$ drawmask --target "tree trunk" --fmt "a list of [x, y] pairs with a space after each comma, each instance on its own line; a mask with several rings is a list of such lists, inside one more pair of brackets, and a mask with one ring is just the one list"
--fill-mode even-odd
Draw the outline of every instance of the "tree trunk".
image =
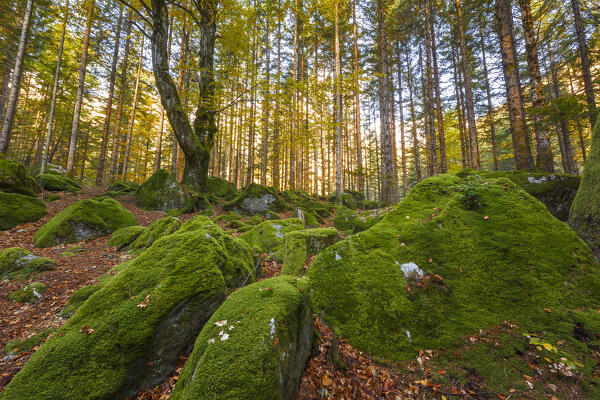
[[19, 96], [20, 86], [23, 70], [23, 66], [27, 44], [29, 36], [29, 31], [34, 4], [32, 0], [28, 0], [26, 8], [25, 15], [22, 26], [18, 49], [12, 76], [10, 92], [9, 93], [7, 106], [3, 121], [2, 128], [0, 132], [0, 153], [6, 155], [9, 147], [11, 131], [13, 126]]
[[182, 182], [187, 185], [201, 192], [206, 190], [210, 157], [216, 131], [214, 99], [214, 57], [216, 30], [216, 5], [211, 1], [196, 3], [196, 9], [200, 18], [198, 41], [197, 45], [198, 53], [198, 103], [193, 128], [182, 105], [177, 89], [169, 72], [168, 53], [168, 37], [169, 17], [168, 8], [165, 0], [152, 0], [152, 14], [153, 22], [152, 45], [153, 66], [156, 83], [161, 97], [161, 102], [166, 112], [185, 157], [185, 166]]
[[591, 125], [591, 129], [593, 130], [596, 122], [597, 114], [592, 78], [590, 70], [589, 50], [587, 46], [583, 24], [579, 6], [579, 0], [571, 0], [571, 4], [574, 18], [574, 22], [581, 64], [582, 75], [584, 83], [584, 87], [588, 106], [589, 120]]
[[431, 40], [433, 61], [435, 90], [438, 130], [438, 134], [440, 158], [440, 173], [448, 173], [446, 150], [444, 121], [443, 110], [441, 100], [441, 94], [438, 62], [436, 38], [435, 27], [435, 17], [432, 12], [431, 29]]
[[515, 160], [515, 166], [517, 170], [531, 170], [533, 169], [531, 152], [528, 141], [522, 103], [522, 99], [518, 64], [515, 49], [512, 18], [512, 12], [508, 0], [495, 0], [495, 10], [498, 34], [501, 50], [502, 60], [507, 96], [507, 100]]
[[414, 162], [415, 166], [415, 170], [417, 182], [420, 182], [422, 179], [418, 139], [417, 130], [417, 120], [415, 107], [413, 95], [413, 88], [412, 71], [410, 62], [409, 57], [409, 50], [407, 46], [405, 53], [405, 56], [407, 68], [407, 83], [409, 91], [410, 107], [411, 111], [412, 129], [413, 151]]
[[437, 175], [437, 160], [436, 137], [435, 119], [434, 96], [434, 80], [432, 68], [432, 45], [431, 22], [429, 4], [429, 0], [426, 0], [424, 5], [425, 15], [425, 25], [426, 35], [425, 39], [426, 43], [426, 80], [425, 84], [426, 88], [427, 99], [425, 103], [426, 107], [427, 119], [428, 119], [429, 157], [428, 167], [430, 176]]
[[140, 78], [141, 74], [143, 57], [144, 45], [144, 36], [142, 33], [141, 40], [140, 53], [138, 63], [136, 77], [136, 83], [135, 85], [133, 103], [130, 118], [129, 125], [129, 129], [127, 139], [126, 148], [124, 157], [122, 175], [121, 180], [126, 181], [129, 157], [133, 130], [135, 122], [135, 115], [137, 110], [137, 106], [139, 91]]
[[65, 13], [64, 17], [57, 61], [54, 79], [51, 104], [48, 121], [47, 133], [43, 150], [40, 171], [41, 174], [45, 174], [47, 166], [47, 159], [52, 133], [58, 87], [62, 58], [64, 47], [64, 43], [66, 32], [66, 27], [69, 9], [69, 0], [67, 0], [65, 6]]
[[407, 160], [406, 159], [405, 135], [404, 120], [403, 101], [402, 82], [402, 68], [401, 51], [399, 43], [397, 45], [398, 69], [397, 73], [398, 79], [399, 110], [400, 124], [400, 129], [401, 155], [402, 173], [403, 193], [403, 197], [407, 197], [408, 189]]
[[341, 81], [342, 80], [341, 73], [340, 41], [339, 32], [339, 25], [338, 4], [337, 0], [335, 0], [334, 21], [335, 36], [334, 41], [335, 65], [334, 74], [335, 96], [334, 106], [335, 110], [335, 123], [336, 135], [335, 139], [336, 145], [336, 203], [341, 205], [342, 199], [341, 165], [341, 138], [342, 110], [343, 104], [342, 104]]
[[270, 119], [270, 106], [271, 98], [270, 94], [271, 78], [271, 73], [270, 69], [271, 65], [271, 51], [270, 38], [271, 34], [270, 27], [270, 6], [266, 15], [266, 41], [265, 64], [266, 86], [266, 90], [264, 90], [263, 110], [264, 112], [263, 123], [264, 135], [262, 139], [262, 161], [261, 182], [262, 186], [267, 184], [268, 158], [269, 125]]
[[484, 73], [484, 80], [486, 91], [487, 101], [488, 117], [490, 125], [490, 133], [492, 145], [492, 151], [494, 168], [495, 172], [499, 170], [499, 163], [495, 127], [495, 123], [493, 115], [493, 108], [491, 98], [491, 93], [487, 63], [482, 24], [480, 20], [479, 28], [480, 40], [482, 56], [482, 61]]
[[469, 153], [469, 167], [479, 169], [480, 167], [476, 126], [473, 96], [468, 54], [466, 44], [463, 22], [463, 18], [461, 0], [456, 0], [455, 5], [456, 5], [458, 20], [459, 46], [461, 57], [461, 65], [463, 77], [465, 93], [467, 118], [468, 124], [468, 138], [471, 151]]
[[524, 33], [531, 86], [532, 99], [534, 110], [534, 127], [536, 142], [537, 158], [536, 167], [540, 170], [550, 172], [554, 172], [554, 163], [551, 145], [543, 115], [545, 104], [539, 64], [538, 53], [531, 9], [530, 0], [518, 0], [522, 14], [522, 21]]
[[78, 82], [78, 87], [75, 102], [71, 132], [68, 153], [67, 157], [66, 172], [69, 176], [74, 173], [74, 168], [79, 130], [80, 116], [83, 99], [83, 93], [85, 86], [85, 78], [87, 70], [89, 39], [91, 28], [93, 21], [93, 16], [95, 0], [89, 0], [88, 10], [86, 23], [86, 27], [83, 40], [83, 44]]
[[123, 12], [123, 6], [121, 4], [119, 18], [117, 24], [117, 32], [115, 38], [115, 42], [111, 67], [111, 71], [109, 79], [109, 91], [107, 100], [105, 118], [102, 138], [96, 176], [96, 186], [102, 186], [104, 179], [104, 173], [106, 158], [108, 140], [112, 110], [112, 104], [113, 100], [117, 65], [118, 60]]
[[277, 11], [278, 15], [277, 32], [277, 80], [275, 94], [275, 107], [273, 139], [273, 185], [276, 189], [280, 189], [280, 119], [280, 100], [281, 72], [281, 61], [282, 19], [281, 0], [278, 0], [278, 6]]
[[364, 190], [364, 184], [362, 152], [361, 133], [360, 98], [359, 74], [358, 61], [358, 38], [356, 12], [356, 0], [353, 0], [352, 4], [353, 22], [353, 37], [354, 85], [355, 109], [355, 132], [356, 150], [358, 174], [358, 191], [362, 193]]

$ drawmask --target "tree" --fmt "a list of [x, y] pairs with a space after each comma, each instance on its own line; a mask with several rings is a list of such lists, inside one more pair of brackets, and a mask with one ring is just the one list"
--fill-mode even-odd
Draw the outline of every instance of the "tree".
[[29, 34], [30, 24], [34, 6], [33, 0], [28, 0], [22, 26], [17, 55], [15, 59], [15, 66], [13, 71], [10, 91], [6, 110], [0, 134], [0, 154], [6, 155], [9, 147], [11, 131], [13, 126], [21, 85], [21, 80], [23, 72], [23, 65]]

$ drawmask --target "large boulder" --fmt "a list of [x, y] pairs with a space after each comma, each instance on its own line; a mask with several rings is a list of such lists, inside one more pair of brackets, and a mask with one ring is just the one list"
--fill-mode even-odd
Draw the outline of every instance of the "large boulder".
[[594, 252], [596, 257], [600, 258], [600, 117], [593, 131], [591, 149], [585, 164], [581, 184], [570, 211], [569, 224], [586, 242]]
[[259, 399], [294, 399], [307, 360], [310, 354], [313, 331], [309, 297], [309, 283], [307, 279], [287, 276], [269, 279], [247, 286], [233, 293], [221, 307], [211, 317], [198, 337], [192, 353], [180, 375], [171, 397], [172, 400], [196, 399], [211, 400], [223, 399], [234, 400]]
[[51, 219], [37, 231], [34, 238], [36, 247], [51, 247], [63, 243], [75, 243], [84, 240], [106, 236], [121, 228], [137, 224], [134, 215], [115, 200], [110, 198], [95, 198], [82, 200], [68, 207]]
[[485, 179], [494, 179], [505, 178], [510, 180], [515, 184], [542, 202], [555, 217], [563, 221], [567, 221], [569, 217], [569, 212], [581, 181], [581, 176], [562, 173], [550, 173], [518, 171], [492, 171], [467, 169], [456, 174], [463, 179], [470, 176], [478, 176]]
[[63, 175], [55, 174], [41, 174], [37, 176], [37, 179], [44, 190], [56, 192], [60, 191], [77, 192], [81, 190], [82, 186], [75, 180]]
[[206, 194], [214, 196], [218, 198], [222, 198], [227, 199], [231, 197], [237, 193], [237, 189], [234, 184], [226, 180], [219, 177], [209, 177], [207, 183]]
[[255, 246], [265, 253], [273, 252], [279, 250], [283, 244], [285, 234], [290, 232], [305, 229], [301, 219], [293, 218], [283, 220], [273, 220], [265, 221], [253, 227], [238, 237], [245, 241], [251, 246]]
[[142, 226], [136, 225], [122, 228], [112, 233], [107, 245], [117, 247], [118, 251], [124, 250], [144, 232], [149, 228]]
[[12, 193], [8, 193], [0, 192], [0, 230], [7, 230], [24, 223], [37, 221], [46, 214], [46, 208], [44, 202], [38, 198]]
[[56, 268], [56, 263], [48, 258], [36, 256], [36, 255], [25, 249], [17, 247], [5, 248], [7, 249], [0, 250], [0, 278], [18, 276], [22, 278], [25, 278], [33, 274], [49, 270], [52, 270]]
[[132, 398], [142, 388], [155, 387], [173, 372], [180, 358], [194, 342], [205, 323], [233, 289], [247, 281], [253, 282], [253, 259], [250, 249], [244, 242], [234, 238], [210, 222], [208, 226], [196, 223], [196, 230], [166, 236], [158, 240], [141, 255], [119, 266], [95, 287], [73, 315], [31, 358], [5, 389], [2, 400], [31, 399], [41, 400], [60, 399], [119, 399]]
[[5, 159], [0, 159], [0, 191], [7, 193], [15, 193], [34, 197], [41, 192], [41, 188], [37, 183], [27, 172], [24, 166], [18, 162]]
[[342, 239], [339, 233], [335, 228], [316, 228], [290, 232], [284, 235], [284, 239], [282, 256], [283, 260], [282, 275], [303, 276], [305, 272], [304, 269], [309, 256], [317, 254], [321, 252], [328, 247]]
[[155, 173], [143, 184], [137, 189], [136, 196], [137, 203], [143, 210], [150, 210], [167, 211], [173, 209], [183, 208], [186, 204], [188, 197], [183, 188], [167, 170], [160, 170]]
[[334, 245], [322, 252], [311, 265], [307, 275], [311, 279], [312, 301], [316, 312], [321, 313], [327, 323], [336, 326], [352, 345], [372, 354], [394, 360], [411, 359], [422, 349], [454, 348], [459, 338], [509, 322], [518, 326], [521, 333], [538, 332], [546, 342], [564, 342], [564, 350], [581, 357], [587, 346], [574, 338], [573, 332], [578, 326], [590, 331], [589, 344], [597, 346], [600, 327], [600, 267], [587, 246], [567, 225], [552, 216], [543, 204], [506, 179], [477, 179], [463, 180], [453, 175], [441, 175], [419, 183], [398, 206], [373, 227]]
[[263, 214], [268, 210], [276, 212], [284, 212], [292, 209], [279, 194], [273, 188], [253, 183], [248, 186], [232, 200], [224, 205], [224, 209], [227, 210], [249, 215]]

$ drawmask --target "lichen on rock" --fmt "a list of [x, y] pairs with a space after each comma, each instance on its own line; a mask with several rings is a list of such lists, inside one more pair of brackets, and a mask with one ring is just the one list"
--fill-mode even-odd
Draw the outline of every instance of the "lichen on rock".
[[51, 247], [63, 243], [75, 243], [84, 240], [106, 236], [119, 229], [136, 224], [136, 220], [133, 214], [112, 198], [97, 198], [82, 200], [68, 207], [51, 219], [35, 233], [35, 247]]
[[305, 363], [310, 354], [312, 337], [312, 314], [308, 297], [309, 289], [308, 279], [283, 276], [262, 281], [240, 289], [231, 295], [209, 320], [198, 337], [193, 351], [180, 375], [172, 395], [171, 400], [195, 399], [212, 400], [222, 399], [235, 400], [246, 400], [293, 399], [296, 394]]
[[210, 230], [200, 228], [162, 237], [141, 255], [115, 268], [100, 285], [88, 291], [88, 297], [72, 316], [31, 358], [5, 389], [2, 400], [28, 399], [47, 400], [59, 398], [72, 399], [122, 399], [133, 396], [141, 389], [158, 385], [173, 371], [180, 357], [192, 343], [204, 324], [231, 291], [246, 281], [253, 282], [253, 259], [249, 248], [243, 241], [234, 238], [213, 225]]

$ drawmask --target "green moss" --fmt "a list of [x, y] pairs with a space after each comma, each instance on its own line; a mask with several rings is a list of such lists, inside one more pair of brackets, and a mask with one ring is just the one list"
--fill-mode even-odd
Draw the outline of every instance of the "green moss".
[[117, 181], [109, 185], [108, 191], [114, 192], [122, 194], [131, 193], [135, 193], [139, 187], [140, 185], [136, 183], [132, 182]]
[[7, 193], [15, 193], [27, 196], [35, 197], [41, 190], [40, 186], [37, 183], [27, 172], [24, 166], [18, 162], [5, 159], [0, 159], [0, 191]]
[[45, 338], [54, 331], [51, 329], [46, 329], [36, 334], [24, 339], [19, 338], [11, 340], [4, 348], [4, 355], [9, 357], [18, 355], [19, 354], [30, 350], [42, 343]]
[[267, 210], [264, 215], [266, 220], [279, 220], [283, 218], [279, 215], [280, 214], [273, 212], [275, 211]]
[[334, 227], [339, 230], [347, 233], [352, 232], [354, 226], [354, 222], [356, 218], [356, 214], [351, 211], [342, 211], [338, 210], [334, 218]]
[[[342, 193], [342, 205], [350, 209], [354, 210], [362, 206], [359, 203], [363, 201], [362, 195], [358, 192], [350, 192], [346, 191]], [[336, 194], [334, 193], [330, 195], [329, 200], [330, 203], [336, 203]]]
[[122, 228], [112, 233], [107, 245], [117, 247], [119, 251], [126, 249], [131, 243], [135, 240], [144, 232], [149, 228], [137, 225]]
[[567, 220], [571, 206], [581, 181], [581, 177], [574, 175], [559, 173], [525, 172], [526, 171], [490, 171], [466, 169], [456, 174], [461, 178], [470, 178], [497, 179], [504, 178], [508, 179], [544, 204], [554, 216], [563, 221]]
[[215, 312], [198, 337], [192, 353], [180, 375], [172, 395], [171, 400], [190, 399], [228, 399], [232, 400], [271, 399], [286, 399], [294, 397], [311, 347], [312, 329], [312, 316], [308, 299], [309, 283], [305, 278], [297, 279], [288, 276], [269, 279], [238, 290]]
[[[480, 181], [483, 206], [469, 211], [460, 199], [461, 193], [457, 187], [465, 182], [453, 175], [442, 175], [424, 181], [414, 188], [403, 202], [373, 227], [332, 246], [319, 255], [307, 272], [313, 287], [313, 304], [316, 310], [324, 313], [325, 320], [338, 327], [351, 344], [369, 353], [395, 360], [413, 358], [418, 349], [451, 348], [456, 338], [512, 320], [524, 330], [536, 332], [543, 331], [550, 337], [572, 343], [575, 323], [585, 316], [588, 326], [599, 326], [600, 290], [599, 267], [589, 250], [568, 226], [554, 218], [542, 204], [506, 179]], [[413, 262], [426, 274], [417, 281], [414, 275], [404, 275], [402, 268], [408, 269]]]
[[281, 275], [304, 276], [304, 267], [309, 256], [314, 254], [318, 254], [326, 248], [332, 245], [341, 239], [338, 231], [334, 228], [317, 228], [291, 232], [284, 235], [283, 252], [283, 265]]
[[59, 256], [62, 258], [68, 258], [82, 253], [86, 251], [85, 250], [82, 246], [76, 245], [78, 246], [72, 246], [70, 247], [66, 250], [60, 253]]
[[283, 244], [284, 235], [289, 232], [303, 229], [303, 224], [301, 220], [297, 218], [293, 218], [285, 220], [281, 220], [265, 221], [261, 223], [240, 235], [239, 238], [245, 241], [251, 246], [257, 245], [263, 253], [268, 253], [275, 250]]
[[42, 298], [43, 293], [47, 290], [46, 285], [40, 282], [34, 282], [20, 288], [14, 292], [10, 294], [9, 298], [15, 302], [24, 303], [28, 303], [39, 302]]
[[62, 191], [77, 192], [81, 190], [82, 186], [75, 180], [63, 175], [51, 174], [41, 174], [36, 177], [42, 188], [48, 191]]
[[585, 163], [581, 185], [570, 210], [569, 223], [579, 236], [583, 238], [593, 251], [600, 259], [600, 123], [597, 122], [592, 135], [592, 142], [589, 155]]
[[56, 268], [56, 263], [48, 258], [37, 256], [27, 250], [17, 247], [13, 247], [1, 250], [0, 251], [0, 275], [2, 279], [7, 278], [11, 279], [17, 277], [21, 279], [25, 279], [37, 273], [54, 269]]
[[236, 220], [229, 222], [227, 225], [228, 228], [235, 229], [237, 230], [241, 228], [249, 227], [249, 229], [252, 229], [253, 225], [246, 224], [244, 221], [239, 220]]
[[364, 231], [370, 228], [380, 221], [385, 215], [390, 210], [386, 209], [376, 209], [362, 212], [352, 218], [352, 232], [356, 233]]
[[252, 282], [252, 257], [248, 245], [222, 231], [200, 229], [166, 236], [158, 240], [138, 257], [125, 263], [81, 305], [74, 314], [31, 358], [5, 389], [3, 400], [32, 399], [46, 400], [59, 398], [78, 399], [110, 399], [130, 397], [143, 388], [156, 386], [173, 371], [179, 358], [193, 342], [205, 322], [225, 299], [229, 291], [247, 281]]
[[268, 210], [276, 212], [283, 212], [291, 210], [291, 208], [282, 197], [278, 194], [276, 190], [272, 188], [252, 183], [249, 185], [233, 199], [225, 204], [223, 208], [226, 210], [250, 215], [263, 214]]
[[304, 217], [304, 225], [307, 229], [319, 227], [322, 222], [323, 222], [322, 218], [318, 216], [318, 215], [311, 212], [305, 212]]
[[136, 225], [136, 220], [133, 214], [112, 198], [99, 198], [82, 200], [68, 207], [51, 219], [35, 233], [35, 247], [51, 247], [61, 243], [75, 243], [83, 240], [96, 238], [105, 236], [117, 230], [127, 226]]
[[139, 187], [136, 193], [136, 202], [143, 210], [155, 210], [166, 211], [172, 209], [179, 209], [187, 206], [187, 195], [181, 186], [170, 173], [164, 170], [160, 170], [155, 173], [143, 184]]
[[164, 236], [172, 234], [179, 229], [182, 225], [181, 221], [177, 218], [173, 217], [167, 217], [153, 222], [144, 230], [141, 233], [129, 246], [129, 250], [136, 251], [142, 251], [151, 246], [155, 241]]
[[237, 192], [236, 186], [232, 183], [225, 180], [219, 177], [209, 177], [207, 183], [206, 193], [214, 196], [218, 198], [222, 198], [226, 199], [230, 198], [236, 194]]
[[240, 215], [234, 212], [230, 212], [227, 214], [221, 215], [214, 218], [215, 223], [216, 222], [222, 221], [229, 222], [236, 221], [241, 219]]
[[0, 192], [0, 230], [7, 230], [24, 223], [37, 221], [46, 214], [46, 209], [42, 200], [33, 197], [12, 193], [6, 193]]

